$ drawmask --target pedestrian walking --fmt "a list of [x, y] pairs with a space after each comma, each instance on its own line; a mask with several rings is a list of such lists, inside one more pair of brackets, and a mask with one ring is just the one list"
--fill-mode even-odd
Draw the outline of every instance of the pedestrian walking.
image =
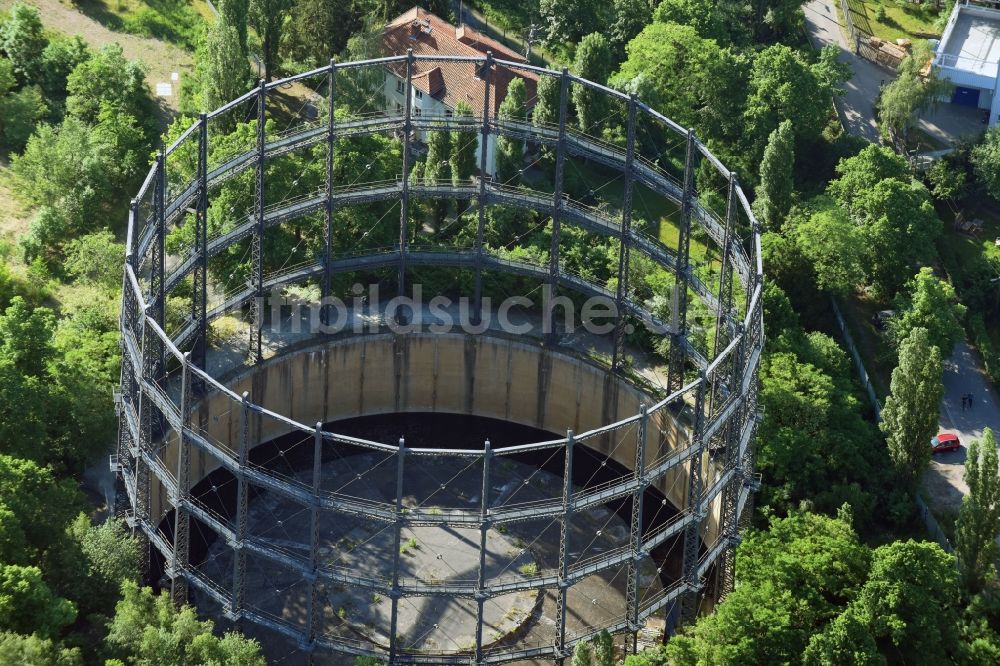
[[968, 406], [970, 410], [972, 409], [974, 405], [974, 401], [973, 394], [969, 393], [967, 397], [968, 402]]
[[965, 412], [967, 404], [967, 395], [963, 394], [961, 397], [961, 403], [962, 411]]

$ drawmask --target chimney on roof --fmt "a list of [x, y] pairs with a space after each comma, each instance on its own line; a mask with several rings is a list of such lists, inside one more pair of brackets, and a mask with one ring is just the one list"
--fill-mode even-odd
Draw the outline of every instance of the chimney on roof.
[[415, 40], [420, 31], [420, 24], [419, 20], [415, 19], [410, 23], [409, 36], [410, 40]]

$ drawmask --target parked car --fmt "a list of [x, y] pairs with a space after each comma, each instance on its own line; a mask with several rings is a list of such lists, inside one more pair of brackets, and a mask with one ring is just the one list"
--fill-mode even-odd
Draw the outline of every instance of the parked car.
[[950, 433], [942, 433], [931, 439], [932, 454], [955, 450], [960, 448], [961, 444], [957, 435]]
[[872, 322], [878, 330], [885, 331], [890, 320], [896, 315], [896, 310], [883, 310], [873, 315]]

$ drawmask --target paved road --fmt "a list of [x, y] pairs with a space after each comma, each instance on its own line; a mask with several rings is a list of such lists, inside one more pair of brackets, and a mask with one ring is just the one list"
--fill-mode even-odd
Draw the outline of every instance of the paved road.
[[[981, 437], [983, 428], [988, 426], [1000, 435], [1000, 398], [986, 375], [979, 354], [962, 341], [946, 362], [944, 376], [945, 396], [941, 405], [941, 430], [959, 434], [963, 449], [936, 456], [923, 480], [935, 507], [957, 510], [968, 489], [963, 477], [967, 443]], [[832, 0], [810, 0], [804, 7], [807, 29], [813, 44], [818, 47], [833, 43], [841, 49], [840, 60], [853, 66], [854, 76], [844, 85], [846, 92], [835, 99], [835, 106], [847, 131], [875, 143], [880, 142], [873, 106], [881, 85], [895, 77], [893, 73], [855, 55], [848, 50], [845, 31], [841, 29]], [[972, 409], [962, 410], [962, 396], [972, 392], [975, 402]]]
[[808, 34], [811, 41], [817, 48], [828, 45], [837, 46], [840, 50], [839, 61], [849, 63], [855, 75], [844, 84], [845, 93], [835, 99], [835, 105], [845, 128], [848, 132], [862, 137], [873, 143], [879, 143], [879, 133], [874, 113], [873, 102], [877, 99], [881, 84], [893, 78], [893, 73], [853, 54], [849, 49], [834, 6], [831, 0], [811, 0], [803, 6]]
[[[972, 440], [981, 438], [984, 427], [990, 427], [996, 434], [1000, 434], [1000, 400], [984, 371], [978, 353], [962, 341], [946, 362], [944, 375], [945, 397], [941, 405], [941, 430], [958, 434], [963, 446], [960, 450], [936, 455], [925, 478], [925, 487], [938, 507], [957, 509], [968, 489], [963, 478], [967, 446]], [[969, 393], [973, 395], [974, 403], [971, 409], [962, 409], [961, 396]]]

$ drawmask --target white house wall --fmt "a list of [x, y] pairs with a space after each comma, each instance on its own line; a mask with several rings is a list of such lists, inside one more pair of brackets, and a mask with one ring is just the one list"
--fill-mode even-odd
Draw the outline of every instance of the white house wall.
[[[405, 80], [387, 71], [384, 84], [385, 110], [387, 114], [402, 113], [405, 108], [405, 94], [398, 91], [398, 85], [402, 83], [405, 91]], [[446, 112], [455, 110], [427, 93], [417, 97], [418, 89], [411, 87], [412, 95], [411, 104], [411, 112], [415, 115], [429, 115], [444, 116]], [[495, 173], [496, 153], [495, 136], [491, 134], [487, 139], [486, 172], [491, 175]], [[477, 156], [481, 149], [482, 133], [476, 133]], [[417, 139], [422, 142], [426, 142], [426, 131], [417, 131]], [[459, 135], [465, 140], [471, 140], [472, 136], [466, 132]]]

